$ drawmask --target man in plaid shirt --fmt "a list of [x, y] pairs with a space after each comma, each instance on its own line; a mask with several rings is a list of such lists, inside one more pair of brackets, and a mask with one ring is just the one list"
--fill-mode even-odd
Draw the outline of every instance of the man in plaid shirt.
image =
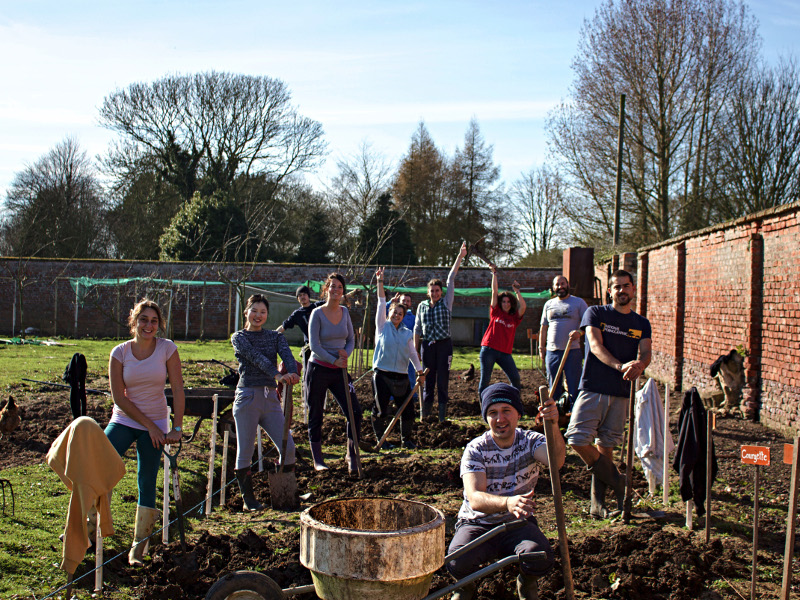
[[435, 387], [438, 387], [438, 414], [440, 423], [445, 421], [448, 398], [449, 373], [452, 360], [452, 341], [450, 335], [451, 314], [454, 298], [455, 277], [467, 252], [467, 244], [463, 243], [454, 264], [449, 273], [447, 280], [447, 292], [442, 299], [442, 283], [440, 279], [432, 279], [428, 284], [428, 299], [419, 304], [414, 331], [414, 342], [421, 359], [423, 367], [429, 369], [424, 388], [423, 395], [422, 418], [431, 414], [433, 404]]

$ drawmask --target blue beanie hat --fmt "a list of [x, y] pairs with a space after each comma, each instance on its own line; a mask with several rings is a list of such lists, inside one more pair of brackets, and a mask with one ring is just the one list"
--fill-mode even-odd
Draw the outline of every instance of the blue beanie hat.
[[520, 415], [520, 417], [524, 416], [524, 409], [521, 401], [520, 392], [517, 388], [505, 383], [495, 383], [485, 388], [481, 394], [481, 410], [482, 418], [486, 421], [489, 407], [493, 404], [500, 402], [504, 402], [509, 404], [516, 408]]

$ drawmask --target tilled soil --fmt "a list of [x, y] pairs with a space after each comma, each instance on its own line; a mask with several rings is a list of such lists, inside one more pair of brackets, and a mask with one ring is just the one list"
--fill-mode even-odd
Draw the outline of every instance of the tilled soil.
[[[686, 530], [683, 503], [668, 508], [665, 519], [634, 519], [631, 526], [606, 521], [594, 522], [587, 519], [589, 476], [581, 460], [571, 451], [559, 475], [570, 533], [570, 561], [578, 598], [639, 599], [739, 598], [748, 597], [753, 505], [753, 467], [741, 464], [738, 455], [741, 444], [771, 446], [773, 464], [761, 470], [761, 491], [759, 596], [776, 597], [780, 584], [790, 467], [781, 463], [782, 445], [790, 440], [755, 423], [729, 418], [719, 419], [714, 438], [721, 471], [712, 491], [712, 542], [706, 546], [702, 531]], [[420, 500], [440, 508], [447, 515], [446, 536], [450, 539], [462, 493], [459, 469], [461, 451], [467, 442], [486, 430], [479, 416], [476, 379], [466, 382], [452, 374], [448, 423], [440, 423], [433, 417], [415, 425], [415, 435], [420, 448], [437, 450], [423, 453], [399, 449], [363, 455], [364, 478], [359, 480], [348, 477], [343, 458], [345, 421], [333, 401], [324, 421], [326, 459], [331, 469], [320, 474], [312, 470], [303, 425], [293, 428], [299, 447], [297, 478], [301, 493], [311, 493], [301, 508], [335, 497], [382, 496]], [[299, 563], [299, 527], [291, 520], [270, 521], [259, 515], [243, 515], [241, 500], [234, 485], [223, 508], [215, 510], [214, 533], [205, 530], [204, 521], [194, 522], [187, 554], [176, 543], [151, 549], [152, 560], [139, 572], [114, 562], [107, 568], [107, 579], [113, 585], [134, 585], [142, 599], [201, 598], [221, 575], [236, 570], [256, 570], [269, 576], [283, 588], [311, 583], [310, 573]], [[13, 393], [26, 412], [20, 430], [0, 440], [0, 468], [43, 461], [50, 444], [71, 419], [67, 393], [16, 389]], [[514, 566], [480, 580], [479, 597], [500, 600], [516, 598]], [[537, 486], [539, 524], [556, 549], [556, 526], [548, 473], [544, 469]], [[542, 599], [564, 598], [560, 558], [557, 567], [539, 581]], [[526, 413], [534, 414], [536, 401], [532, 393], [544, 380], [538, 371], [522, 370]], [[372, 393], [366, 376], [356, 389], [365, 411], [364, 437], [375, 444], [368, 417]], [[105, 397], [89, 396], [89, 414], [104, 426], [111, 411]], [[267, 474], [259, 473], [253, 479], [259, 501], [270, 504]], [[198, 457], [207, 456], [207, 439], [185, 446], [186, 452]], [[432, 589], [440, 589], [453, 581], [442, 568], [435, 574]], [[633, 481], [638, 494], [647, 497], [647, 482], [637, 468]], [[672, 398], [673, 437], [679, 398]], [[662, 507], [651, 500], [641, 509]], [[705, 519], [695, 517], [695, 528], [702, 527]], [[186, 365], [187, 379], [191, 379], [192, 365]], [[388, 439], [399, 443], [399, 431]], [[530, 417], [521, 426], [533, 426]]]

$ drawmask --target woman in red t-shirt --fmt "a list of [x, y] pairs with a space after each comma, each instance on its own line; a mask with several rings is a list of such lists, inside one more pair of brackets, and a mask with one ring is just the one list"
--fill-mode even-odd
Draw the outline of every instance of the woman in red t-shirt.
[[490, 323], [482, 339], [479, 359], [481, 370], [479, 386], [479, 393], [490, 384], [491, 376], [494, 365], [498, 364], [506, 374], [511, 385], [519, 390], [521, 386], [519, 373], [512, 356], [513, 344], [516, 330], [526, 310], [526, 304], [520, 292], [520, 284], [515, 280], [512, 286], [514, 295], [508, 292], [498, 293], [497, 269], [495, 265], [490, 265], [492, 272], [492, 292], [490, 308]]

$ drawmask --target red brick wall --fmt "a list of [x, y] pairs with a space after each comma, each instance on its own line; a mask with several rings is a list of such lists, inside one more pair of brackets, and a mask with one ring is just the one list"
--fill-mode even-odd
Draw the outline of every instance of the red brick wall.
[[[293, 282], [322, 279], [335, 268], [330, 265], [284, 264], [228, 265], [220, 273], [211, 266], [200, 263], [131, 262], [127, 261], [72, 261], [64, 260], [0, 258], [0, 334], [12, 334], [12, 321], [16, 321], [15, 331], [20, 329], [20, 307], [23, 312], [22, 326], [39, 328], [42, 335], [117, 337], [126, 335], [125, 319], [133, 303], [146, 294], [156, 299], [166, 312], [171, 288], [173, 293], [172, 306], [173, 337], [183, 339], [186, 328], [187, 293], [189, 297], [189, 337], [226, 338], [234, 325], [235, 291], [232, 285], [209, 285], [205, 287], [205, 300], [203, 304], [203, 287], [173, 286], [139, 282], [120, 286], [94, 286], [78, 309], [77, 328], [75, 320], [76, 295], [68, 279], [82, 276], [105, 279], [138, 277], [215, 282], [223, 280], [236, 281], [243, 279], [256, 282]], [[554, 276], [561, 273], [560, 269], [519, 268], [504, 270], [500, 278], [500, 287], [508, 287], [515, 278], [527, 292], [548, 289]], [[391, 284], [400, 280], [407, 286], [424, 286], [430, 278], [446, 279], [450, 267], [410, 267], [387, 270], [387, 282]], [[486, 267], [464, 267], [459, 272], [456, 282], [458, 288], [490, 287], [492, 274]], [[538, 331], [543, 301], [532, 301], [517, 332], [516, 345], [528, 348], [526, 328]], [[485, 307], [488, 321], [489, 296], [473, 298], [456, 297], [456, 307]], [[354, 279], [359, 282], [372, 276], [374, 268], [355, 268], [355, 272], [364, 273]], [[341, 267], [348, 280], [354, 280], [353, 272]], [[423, 294], [414, 294], [414, 306], [425, 298]], [[20, 303], [19, 281], [24, 287]], [[360, 316], [357, 308], [353, 317], [355, 323]]]
[[748, 385], [743, 392], [761, 398], [760, 418], [766, 425], [793, 433], [800, 428], [800, 226], [798, 219], [800, 202], [773, 209], [639, 250], [639, 270], [646, 272], [645, 285], [639, 291], [639, 305], [653, 326], [653, 360], [648, 374], [682, 388], [716, 389], [716, 384], [708, 374], [709, 365], [718, 357], [739, 346], [748, 352], [745, 364]]

